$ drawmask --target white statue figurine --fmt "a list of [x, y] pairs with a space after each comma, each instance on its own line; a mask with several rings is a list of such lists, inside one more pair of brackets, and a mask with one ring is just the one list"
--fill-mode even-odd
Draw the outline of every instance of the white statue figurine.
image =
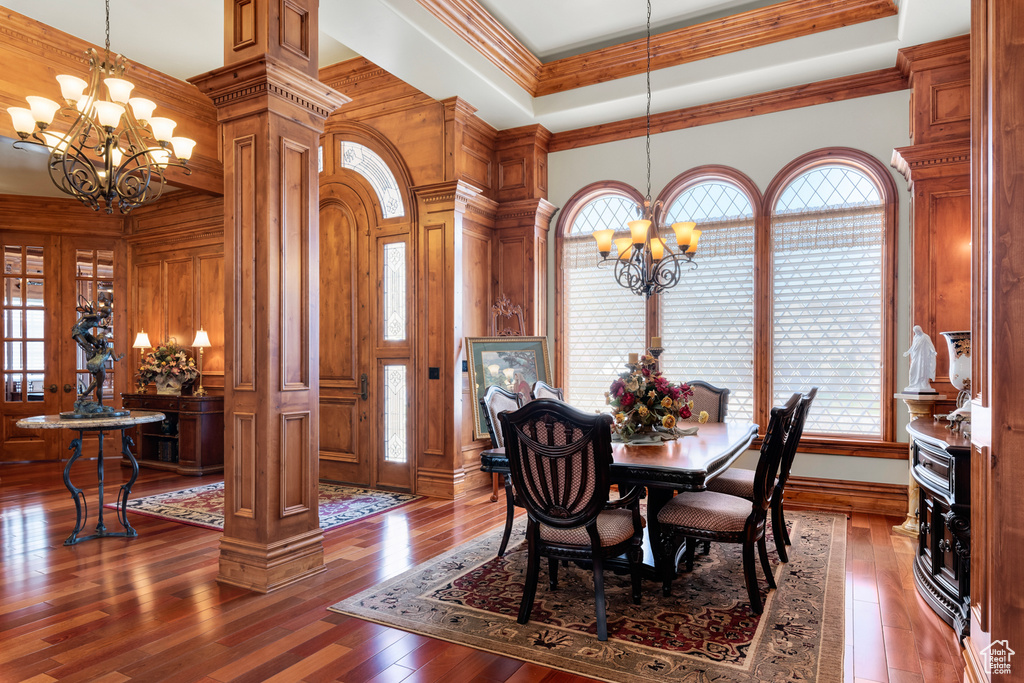
[[913, 330], [913, 339], [911, 347], [902, 355], [910, 358], [909, 386], [904, 389], [903, 393], [937, 393], [930, 384], [928, 380], [935, 380], [936, 374], [936, 350], [930, 338], [919, 325], [914, 325]]

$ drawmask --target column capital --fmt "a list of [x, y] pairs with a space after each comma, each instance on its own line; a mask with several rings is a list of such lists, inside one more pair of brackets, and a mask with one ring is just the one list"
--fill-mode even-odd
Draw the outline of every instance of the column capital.
[[322, 127], [322, 123], [334, 110], [351, 101], [351, 99], [292, 66], [264, 54], [192, 77], [189, 81], [211, 98], [217, 109], [219, 121], [223, 122], [270, 109], [290, 109]]

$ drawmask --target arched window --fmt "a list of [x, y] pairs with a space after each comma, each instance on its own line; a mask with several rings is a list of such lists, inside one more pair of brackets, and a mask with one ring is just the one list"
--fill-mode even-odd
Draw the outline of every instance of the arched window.
[[[665, 375], [675, 381], [701, 380], [730, 389], [727, 420], [754, 421], [755, 275], [755, 209], [748, 191], [730, 177], [709, 177], [698, 168], [692, 180], [671, 184], [667, 192], [677, 196], [668, 206], [665, 223], [690, 220], [697, 222], [701, 230], [698, 267], [686, 272], [681, 283], [660, 295], [660, 335], [666, 348], [660, 364]], [[675, 235], [669, 230], [669, 245], [675, 249]]]
[[877, 172], [850, 159], [827, 157], [793, 165], [781, 175], [771, 208], [772, 268], [771, 272], [772, 400], [778, 405], [794, 392], [819, 386], [819, 393], [804, 430], [809, 433], [877, 438], [883, 437], [885, 390], [883, 383], [886, 319], [886, 255], [891, 199]]
[[560, 304], [563, 384], [574, 405], [588, 412], [606, 408], [604, 395], [616, 375], [624, 369], [623, 364], [629, 353], [642, 351], [646, 337], [645, 300], [616, 285], [610, 267], [599, 267], [592, 232], [603, 229], [622, 229], [622, 236], [627, 235], [626, 222], [636, 219], [641, 200], [634, 190], [611, 183], [586, 188], [575, 196], [566, 208], [565, 218], [568, 222], [561, 239], [562, 294]]
[[402, 198], [397, 181], [385, 162], [376, 152], [361, 144], [349, 141], [340, 141], [338, 167], [356, 171], [369, 182], [379, 199], [383, 218], [401, 217], [405, 214]]

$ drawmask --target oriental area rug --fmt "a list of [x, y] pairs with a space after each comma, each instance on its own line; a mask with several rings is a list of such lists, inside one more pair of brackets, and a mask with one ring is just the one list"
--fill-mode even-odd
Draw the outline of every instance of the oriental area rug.
[[[128, 500], [127, 511], [214, 530], [223, 530], [224, 486], [221, 482], [181, 490]], [[422, 497], [417, 495], [359, 488], [319, 482], [319, 512], [321, 529], [326, 530], [396, 508]], [[114, 503], [103, 506], [109, 508], [116, 508]]]
[[[548, 590], [546, 561], [542, 561], [536, 600], [529, 624], [516, 623], [526, 569], [526, 543], [511, 548], [502, 559], [495, 557], [501, 533], [477, 539], [329, 608], [333, 611], [423, 635], [602, 680], [633, 683], [655, 681], [702, 682], [818, 681], [822, 683], [840, 683], [843, 677], [846, 520], [842, 515], [813, 512], [788, 512], [793, 544], [788, 565], [779, 563], [773, 549], [771, 555], [778, 589], [769, 593], [758, 566], [761, 588], [768, 601], [761, 617], [750, 612], [744, 585], [740, 545], [711, 544], [710, 555], [697, 554], [693, 572], [678, 575], [670, 598], [661, 597], [661, 582], [644, 580], [642, 605], [631, 604], [629, 576], [604, 573], [609, 637], [605, 643], [596, 639], [592, 572], [573, 566], [560, 568], [558, 590]], [[523, 522], [519, 521], [512, 537], [522, 539]]]

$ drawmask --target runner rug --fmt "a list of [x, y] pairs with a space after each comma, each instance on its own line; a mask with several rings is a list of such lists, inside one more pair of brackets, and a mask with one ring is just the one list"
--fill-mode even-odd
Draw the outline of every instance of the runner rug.
[[[769, 593], [762, 575], [760, 583], [768, 602], [761, 617], [750, 612], [744, 585], [740, 545], [712, 544], [709, 556], [697, 555], [693, 573], [681, 573], [673, 585], [673, 597], [662, 598], [660, 583], [645, 579], [641, 606], [631, 604], [629, 577], [605, 572], [609, 639], [602, 643], [596, 639], [592, 572], [572, 566], [559, 569], [559, 590], [551, 592], [547, 584], [547, 561], [543, 561], [531, 622], [520, 626], [516, 620], [522, 594], [527, 553], [525, 542], [509, 550], [504, 558], [495, 557], [501, 533], [477, 539], [329, 608], [334, 611], [439, 639], [602, 680], [636, 683], [651, 681], [814, 681], [838, 683], [843, 679], [846, 517], [818, 512], [787, 512], [793, 543], [789, 564], [781, 564], [771, 551], [778, 589]], [[522, 539], [522, 521], [512, 537]]]
[[[182, 490], [128, 500], [127, 511], [210, 529], [223, 530], [223, 520], [224, 494], [223, 481]], [[415, 495], [351, 487], [319, 482], [319, 503], [320, 527], [326, 530], [396, 508], [421, 497]], [[114, 509], [114, 503], [103, 506]]]

